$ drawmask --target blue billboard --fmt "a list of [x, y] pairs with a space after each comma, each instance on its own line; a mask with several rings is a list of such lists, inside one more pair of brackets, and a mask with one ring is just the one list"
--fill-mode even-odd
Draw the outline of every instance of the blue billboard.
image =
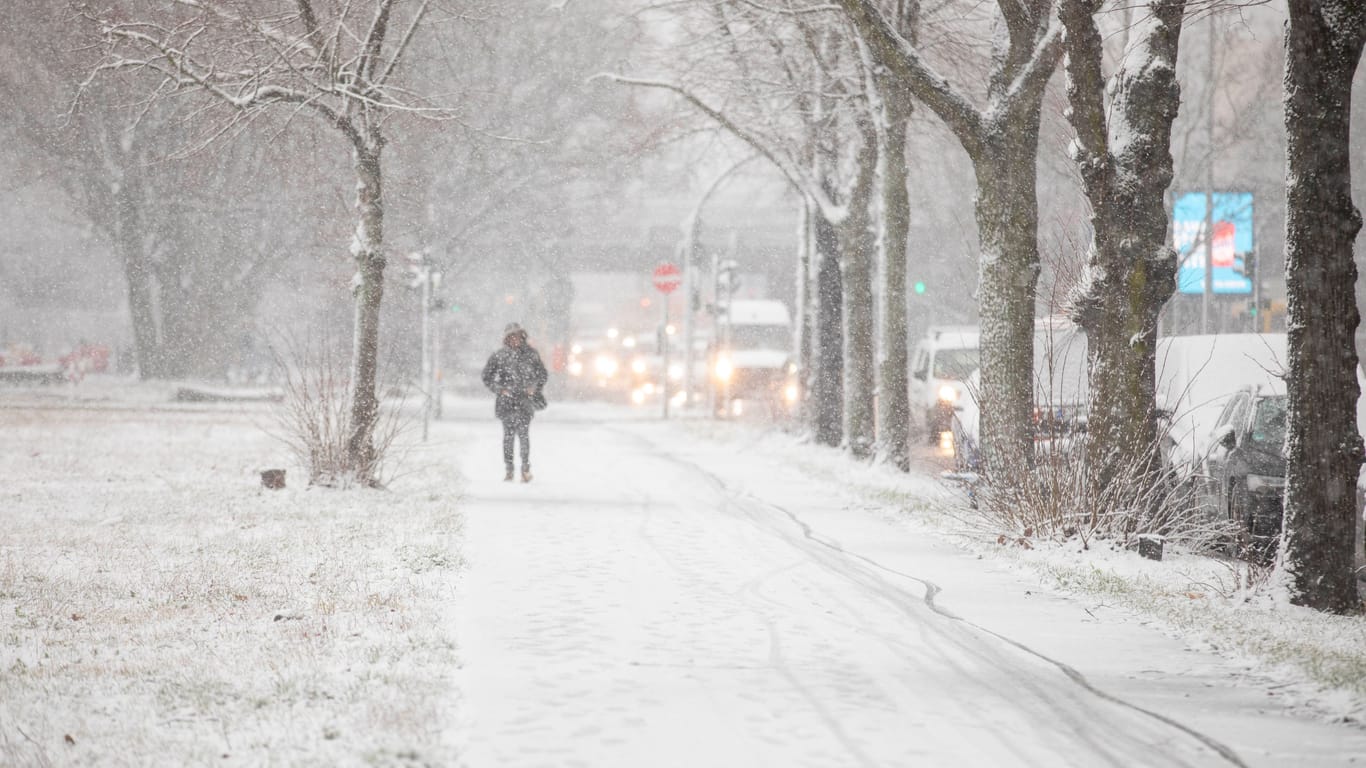
[[1251, 294], [1253, 289], [1252, 276], [1249, 267], [1253, 250], [1253, 195], [1249, 193], [1235, 193], [1221, 192], [1213, 194], [1213, 235], [1207, 240], [1205, 230], [1207, 203], [1210, 196], [1203, 192], [1190, 192], [1178, 197], [1173, 207], [1173, 246], [1179, 257], [1178, 288], [1180, 293], [1199, 294], [1205, 293], [1206, 254], [1212, 251], [1212, 294]]

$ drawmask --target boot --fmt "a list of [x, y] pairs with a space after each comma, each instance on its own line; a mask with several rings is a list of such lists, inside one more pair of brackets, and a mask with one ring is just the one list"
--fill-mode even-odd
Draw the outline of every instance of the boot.
[[532, 475], [531, 471], [529, 467], [523, 467], [521, 475], [521, 479], [523, 483], [529, 483], [532, 479]]
[[504, 481], [507, 482], [512, 482], [514, 479], [514, 470], [512, 466], [508, 466], [506, 469]]

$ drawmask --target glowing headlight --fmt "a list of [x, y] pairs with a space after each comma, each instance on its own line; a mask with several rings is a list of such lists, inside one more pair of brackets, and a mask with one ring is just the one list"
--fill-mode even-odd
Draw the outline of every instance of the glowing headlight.
[[1268, 476], [1249, 474], [1246, 478], [1247, 487], [1250, 492], [1280, 492], [1285, 486], [1285, 477]]
[[684, 370], [683, 365], [675, 363], [670, 365], [668, 371], [668, 376], [671, 381], [679, 381], [683, 378]]
[[938, 392], [938, 398], [942, 401], [952, 403], [956, 401], [958, 397], [958, 393], [956, 388], [950, 385], [942, 385]]
[[799, 389], [797, 384], [793, 383], [787, 385], [784, 390], [784, 396], [787, 403], [792, 404], [796, 403], [799, 397]]
[[596, 372], [605, 377], [610, 377], [614, 375], [618, 368], [618, 362], [613, 358], [606, 355], [601, 355], [596, 358], [594, 364]]
[[646, 371], [646, 361], [640, 358], [637, 358], [631, 362], [631, 370], [636, 374], [644, 374]]
[[723, 382], [729, 381], [733, 373], [733, 366], [731, 362], [728, 358], [722, 357], [717, 360], [715, 364], [714, 371], [716, 378]]
[[577, 360], [573, 360], [568, 365], [568, 371], [571, 376], [581, 376], [583, 371], [583, 363]]
[[638, 405], [644, 403], [646, 394], [642, 390], [638, 389], [631, 392], [631, 399], [632, 403]]

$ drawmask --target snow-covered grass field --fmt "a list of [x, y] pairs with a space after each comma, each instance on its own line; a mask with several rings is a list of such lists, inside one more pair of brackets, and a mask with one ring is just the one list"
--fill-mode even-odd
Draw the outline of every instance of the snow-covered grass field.
[[[0, 402], [0, 765], [233, 765], [450, 764], [454, 750], [445, 736], [459, 701], [452, 680], [458, 662], [450, 617], [460, 557], [457, 469], [417, 457], [387, 491], [308, 489], [281, 445], [262, 431], [273, 424], [265, 407], [204, 406], [188, 407], [62, 402], [21, 404]], [[258, 472], [288, 466], [291, 485], [279, 492], [262, 489]]]
[[934, 466], [919, 466], [907, 475], [885, 466], [855, 463], [838, 450], [798, 442], [792, 435], [751, 425], [700, 421], [687, 424], [690, 431], [699, 436], [780, 457], [805, 473], [845, 485], [863, 509], [947, 538], [981, 556], [986, 565], [1012, 568], [1038, 580], [1042, 586], [1071, 594], [1093, 606], [1130, 611], [1186, 642], [1191, 648], [1217, 652], [1244, 665], [1249, 672], [1278, 680], [1280, 695], [1326, 719], [1366, 722], [1366, 616], [1330, 616], [1286, 603], [1255, 583], [1249, 589], [1247, 564], [1169, 550], [1161, 563], [1141, 558], [1134, 552], [1095, 542], [1086, 550], [1077, 542], [1031, 541], [1031, 548], [998, 543], [998, 533], [969, 508], [964, 491], [937, 478]]

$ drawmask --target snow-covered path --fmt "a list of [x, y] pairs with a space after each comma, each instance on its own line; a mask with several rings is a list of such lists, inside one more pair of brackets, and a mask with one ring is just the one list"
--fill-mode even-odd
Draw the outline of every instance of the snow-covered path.
[[1101, 621], [1070, 601], [1035, 594], [1010, 574], [991, 573], [980, 561], [851, 505], [839, 489], [748, 451], [729, 451], [656, 423], [576, 419], [573, 407], [534, 424], [535, 483], [503, 484], [496, 422], [472, 411], [439, 432], [468, 475], [465, 552], [468, 562], [457, 627], [462, 659], [464, 765], [507, 766], [1332, 765], [1366, 754], [1366, 739], [1360, 731], [1286, 716], [1252, 680], [1230, 680], [1230, 667], [1124, 617]]

